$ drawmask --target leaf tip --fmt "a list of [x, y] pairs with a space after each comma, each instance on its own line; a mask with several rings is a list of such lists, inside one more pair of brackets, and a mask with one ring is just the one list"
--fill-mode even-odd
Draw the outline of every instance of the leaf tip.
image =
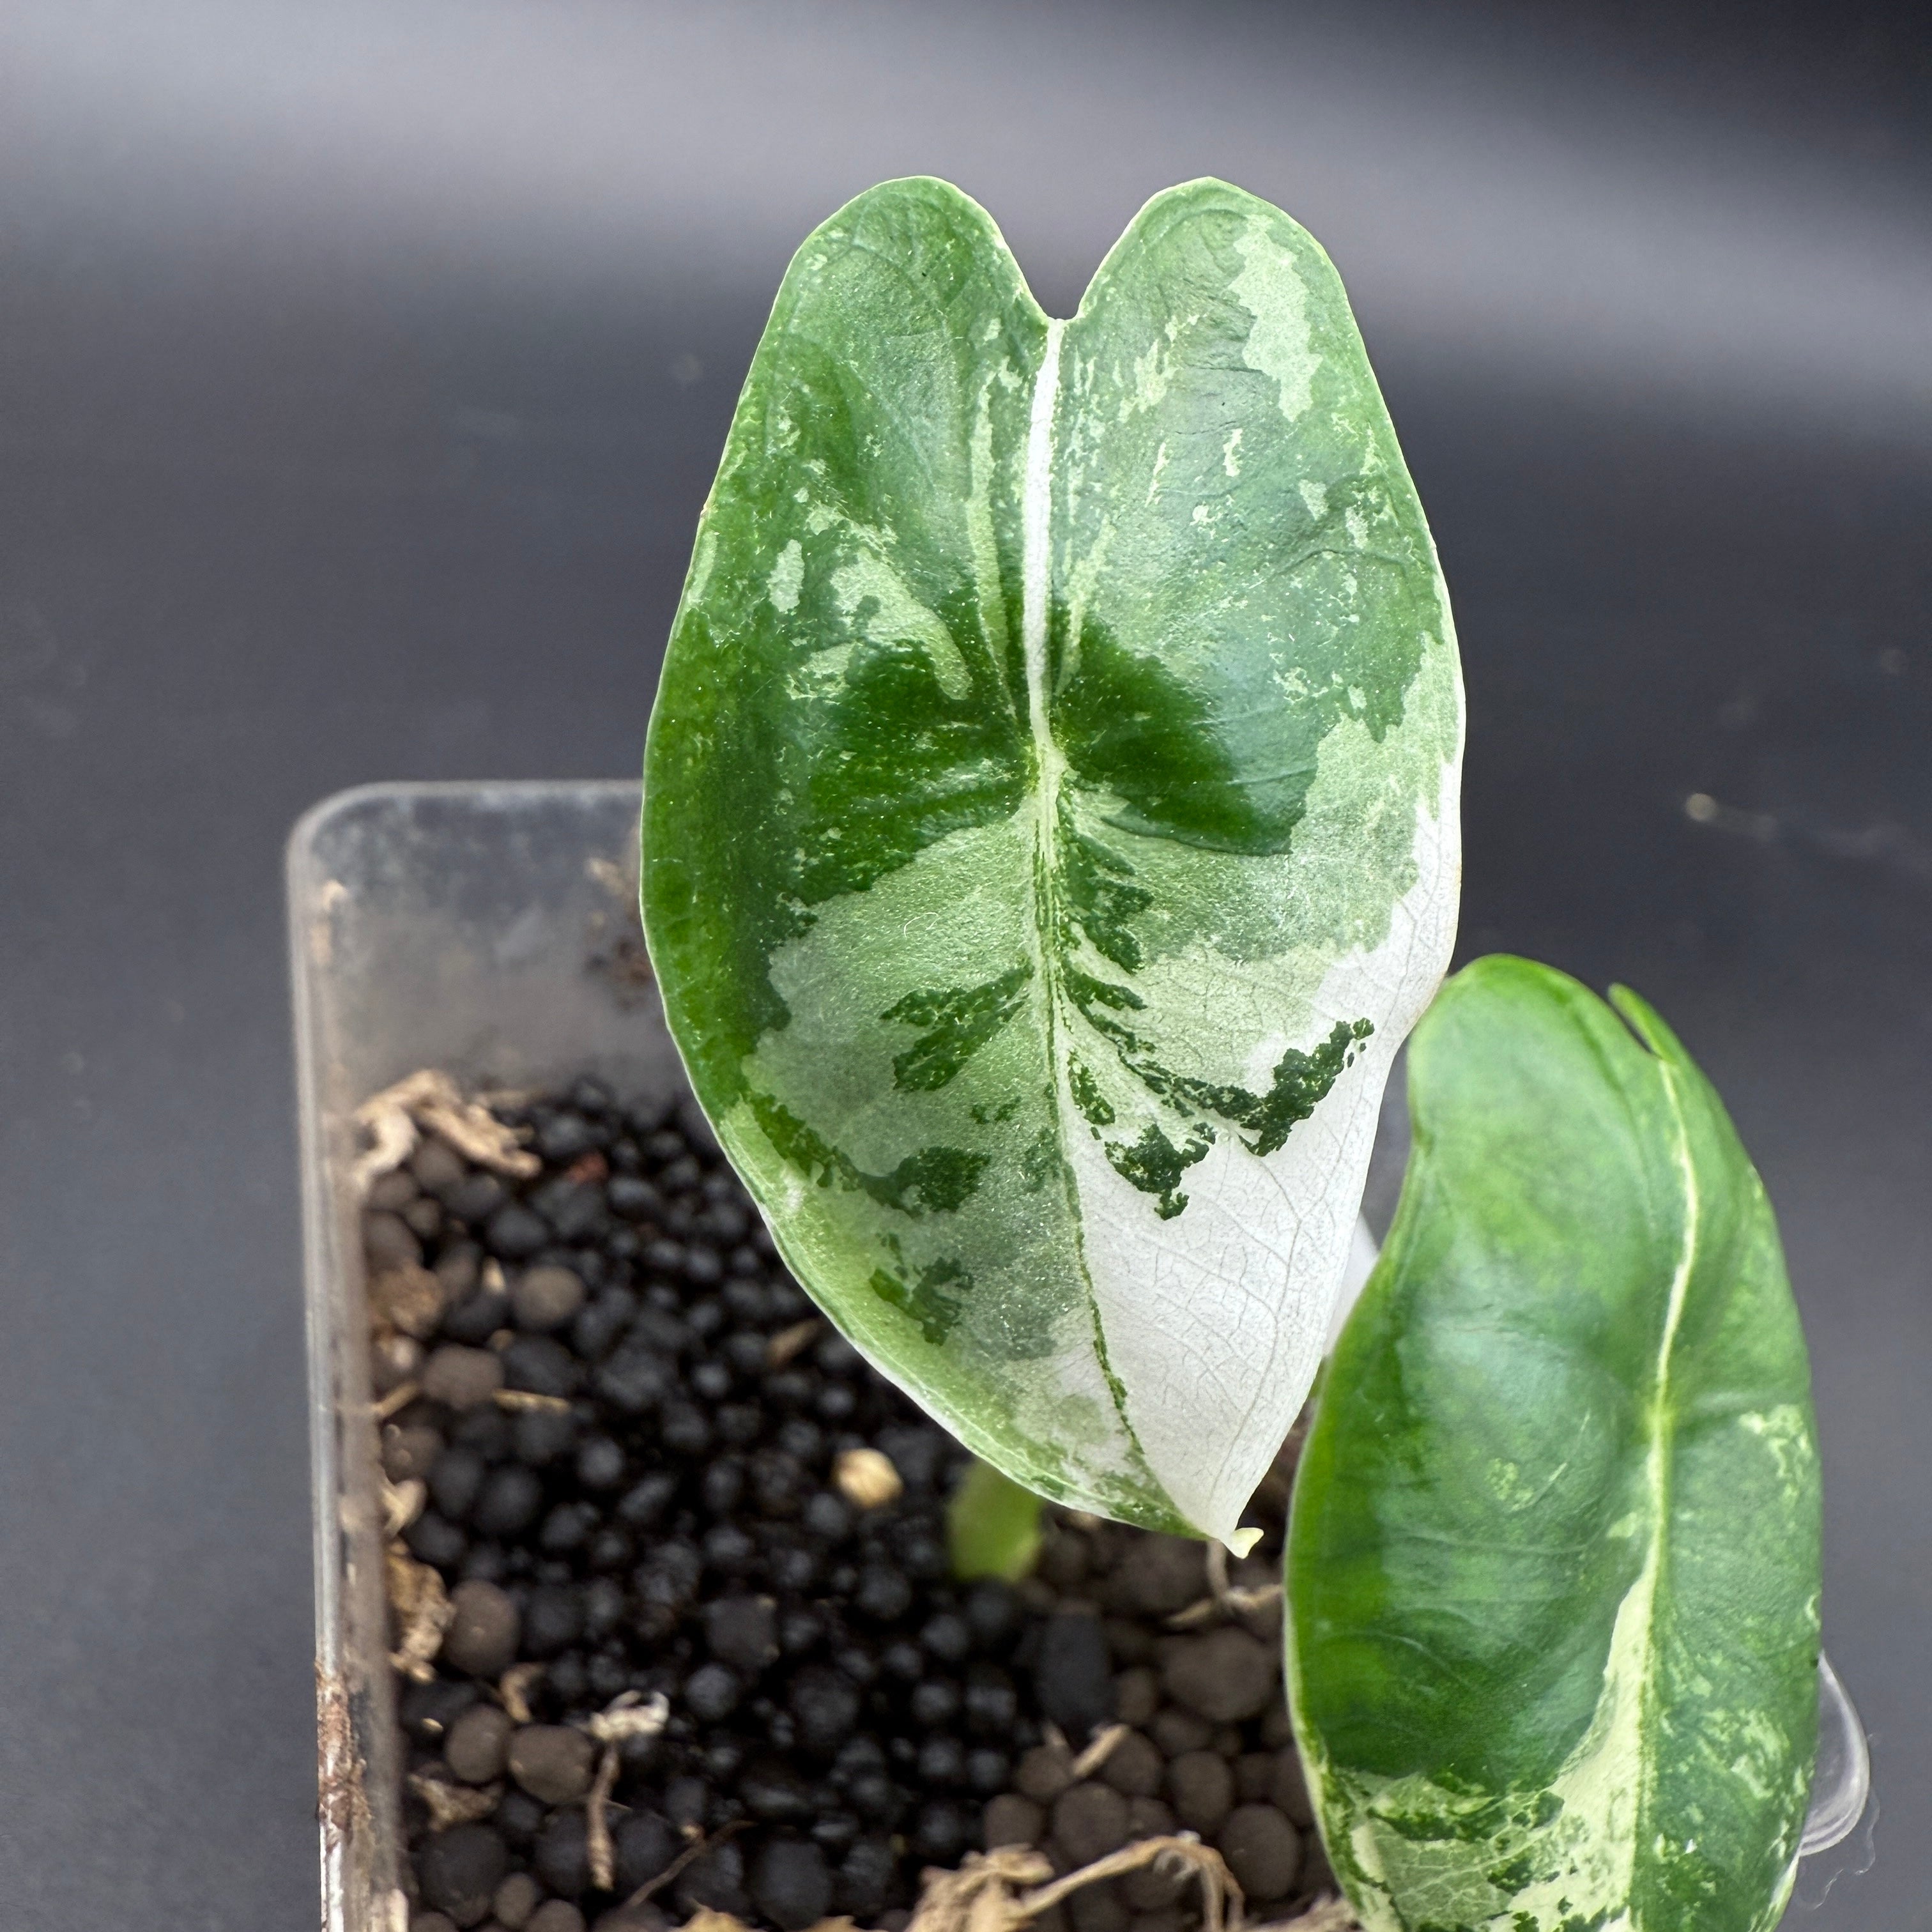
[[1688, 1066], [1690, 1058], [1676, 1034], [1648, 1001], [1628, 987], [1618, 982], [1608, 988], [1608, 1003], [1640, 1041], [1656, 1058]]

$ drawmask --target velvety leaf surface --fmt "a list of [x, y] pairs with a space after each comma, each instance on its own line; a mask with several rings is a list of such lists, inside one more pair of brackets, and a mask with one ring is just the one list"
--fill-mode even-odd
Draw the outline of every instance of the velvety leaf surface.
[[1775, 1924], [1790, 1888], [1812, 1773], [1817, 1704], [1820, 1496], [1807, 1358], [1770, 1205], [1716, 1095], [1656, 1015], [1627, 991], [1612, 994], [1628, 1025], [1576, 982], [1526, 961], [1483, 959], [1451, 980], [1414, 1034], [1408, 1067], [1414, 1150], [1383, 1257], [1338, 1342], [1298, 1478], [1288, 1549], [1290, 1696], [1333, 1864], [1371, 1930], [1742, 1932]]
[[1198, 182], [1156, 197], [1108, 256], [1072, 322], [1047, 321], [986, 214], [944, 183], [911, 179], [862, 196], [808, 238], [790, 269], [745, 388], [674, 630], [646, 758], [644, 914], [671, 1023], [700, 1097], [800, 1278], [872, 1358], [991, 1462], [1050, 1496], [1145, 1524], [1229, 1535], [1311, 1378], [1347, 1245], [1388, 1062], [1447, 963], [1457, 894], [1460, 691], [1448, 609], [1426, 530], [1336, 274], [1316, 243], [1280, 212], [1222, 183]]

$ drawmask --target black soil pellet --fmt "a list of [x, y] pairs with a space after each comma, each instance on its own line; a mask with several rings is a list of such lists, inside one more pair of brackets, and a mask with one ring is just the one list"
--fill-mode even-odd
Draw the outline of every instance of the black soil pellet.
[[[418, 1396], [384, 1422], [380, 1451], [390, 1482], [424, 1485], [404, 1545], [442, 1573], [452, 1609], [433, 1682], [398, 1682], [406, 1768], [493, 1808], [439, 1832], [414, 1788], [404, 1805], [419, 1920], [532, 1932], [659, 1932], [702, 1909], [729, 1912], [772, 1932], [799, 1932], [830, 1916], [897, 1927], [916, 1900], [920, 1871], [995, 1843], [1037, 1844], [1060, 1869], [1183, 1826], [1219, 1844], [1258, 1904], [1291, 1902], [1327, 1877], [1281, 1700], [1278, 1605], [1199, 1610], [1210, 1589], [1202, 1546], [1052, 1510], [1038, 1573], [1020, 1586], [950, 1579], [944, 1510], [969, 1459], [830, 1328], [796, 1285], [694, 1109], [626, 1107], [589, 1080], [501, 1116], [544, 1163], [527, 1181], [484, 1172], [434, 1137], [373, 1190], [364, 1227], [371, 1274], [430, 1269], [440, 1321], [407, 1336], [379, 1325], [376, 1340], [419, 1348]], [[1074, 1895], [1063, 1917], [1069, 1932], [1173, 1932], [1198, 1924], [1198, 1892], [1153, 1870]], [[662, 1732], [622, 1742], [606, 1811], [615, 1868], [608, 1891], [595, 1886], [586, 1802], [604, 1748], [588, 1730], [598, 1713], [661, 1696], [669, 1707]], [[1264, 1543], [1232, 1580], [1250, 1592], [1274, 1580], [1286, 1491], [1280, 1471], [1256, 1501]], [[885, 1456], [901, 1487], [883, 1504], [841, 1486], [841, 1457], [857, 1449]], [[1074, 1756], [1097, 1738], [1108, 1753], [1076, 1779]]]
[[761, 1845], [749, 1868], [748, 1886], [751, 1897], [761, 1913], [785, 1932], [803, 1932], [826, 1915], [832, 1898], [833, 1877], [822, 1850], [810, 1840], [772, 1836]]
[[1045, 1714], [1071, 1738], [1083, 1739], [1115, 1716], [1116, 1694], [1108, 1642], [1098, 1618], [1090, 1615], [1062, 1612], [1048, 1618], [1040, 1635], [1036, 1673]]
[[458, 1582], [450, 1594], [453, 1615], [444, 1637], [442, 1660], [452, 1669], [486, 1680], [501, 1676], [516, 1660], [522, 1616], [515, 1598], [494, 1583], [472, 1580]]
[[478, 1925], [488, 1914], [494, 1892], [508, 1871], [508, 1850], [500, 1834], [485, 1824], [460, 1824], [431, 1838], [416, 1856], [416, 1869], [424, 1899], [433, 1907], [443, 1912], [459, 1928]]
[[493, 1703], [480, 1702], [461, 1714], [448, 1729], [443, 1754], [452, 1774], [459, 1781], [474, 1785], [487, 1785], [501, 1776], [505, 1770], [508, 1742], [514, 1727], [508, 1714]]

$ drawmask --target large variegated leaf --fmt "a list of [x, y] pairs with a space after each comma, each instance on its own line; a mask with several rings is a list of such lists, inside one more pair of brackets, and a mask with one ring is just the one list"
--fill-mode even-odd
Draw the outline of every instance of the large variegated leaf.
[[1370, 1932], [1759, 1932], [1777, 1922], [1793, 1874], [1813, 1766], [1817, 1709], [1820, 1495], [1805, 1350], [1766, 1195], [1715, 1094], [1655, 1014], [1627, 992], [1612, 995], [1636, 1036], [1585, 988], [1549, 969], [1498, 956], [1460, 974], [1415, 1033], [1408, 1074], [1415, 1144], [1399, 1210], [1381, 1262], [1339, 1341], [1298, 1476], [1288, 1545], [1290, 1696], [1331, 1861]]
[[1335, 273], [1316, 243], [1277, 210], [1221, 183], [1196, 182], [1150, 202], [1108, 259], [1072, 322], [1047, 321], [986, 214], [944, 183], [912, 179], [860, 196], [806, 241], [788, 274], [736, 415], [670, 643], [646, 758], [645, 918], [669, 1014], [698, 1092], [800, 1278], [868, 1354], [984, 1456], [1045, 1493], [1142, 1523], [1229, 1535], [1311, 1378], [1347, 1244], [1387, 1064], [1446, 964], [1457, 894], [1460, 690], [1448, 606], [1427, 532]]

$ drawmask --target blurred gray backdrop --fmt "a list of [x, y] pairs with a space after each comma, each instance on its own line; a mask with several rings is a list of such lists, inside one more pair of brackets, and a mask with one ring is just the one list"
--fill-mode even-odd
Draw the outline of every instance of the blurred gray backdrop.
[[1871, 1726], [1882, 1809], [1866, 1838], [1803, 1880], [1790, 1923], [1820, 1932], [1932, 1926], [1932, 51], [1903, 6], [1144, 5], [859, 0], [9, 0], [0, 8], [0, 1925], [274, 1932], [314, 1922], [308, 1529], [291, 1093], [277, 866], [286, 827], [316, 797], [365, 778], [627, 774], [635, 768], [662, 639], [738, 382], [790, 248], [844, 198], [894, 173], [948, 175], [993, 212], [1048, 309], [1063, 314], [1141, 200], [1171, 182], [1216, 172], [1285, 205], [1324, 239], [1348, 280], [1450, 575], [1471, 694], [1463, 954], [1507, 947], [1642, 990], [1670, 1016], [1725, 1093], [1778, 1204], [1814, 1348], [1828, 1485], [1826, 1640]]

